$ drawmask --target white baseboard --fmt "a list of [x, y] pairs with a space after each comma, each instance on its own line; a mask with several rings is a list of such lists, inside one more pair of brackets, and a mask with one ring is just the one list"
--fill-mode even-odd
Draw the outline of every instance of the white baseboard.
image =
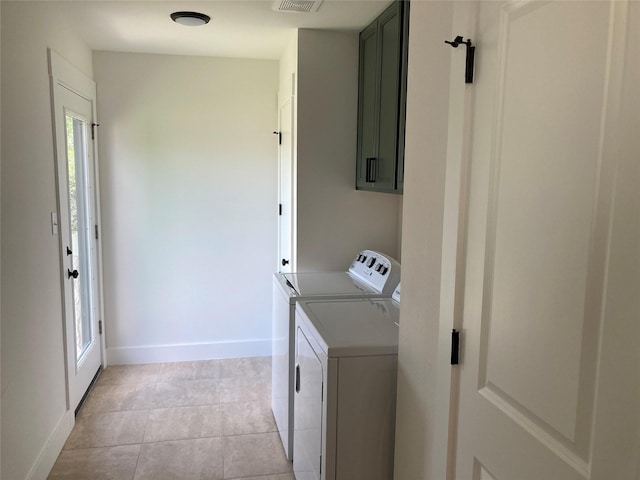
[[271, 356], [272, 339], [230, 342], [222, 342], [195, 344], [161, 345], [147, 346], [107, 348], [107, 365], [157, 363], [184, 361], [191, 361], [226, 358]]
[[75, 416], [73, 411], [69, 410], [65, 414], [59, 421], [37, 458], [34, 464], [27, 475], [26, 480], [46, 480], [60, 453], [75, 423]]

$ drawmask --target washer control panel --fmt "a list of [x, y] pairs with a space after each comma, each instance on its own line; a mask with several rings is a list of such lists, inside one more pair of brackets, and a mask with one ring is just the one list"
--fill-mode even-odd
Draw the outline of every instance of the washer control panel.
[[378, 292], [388, 294], [393, 293], [400, 281], [400, 264], [393, 258], [385, 254], [370, 250], [363, 250], [354, 259], [349, 269], [349, 273], [361, 280]]

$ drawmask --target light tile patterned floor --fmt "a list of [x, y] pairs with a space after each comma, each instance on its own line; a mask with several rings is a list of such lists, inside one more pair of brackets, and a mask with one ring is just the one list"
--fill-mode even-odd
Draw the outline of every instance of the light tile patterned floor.
[[76, 424], [48, 478], [52, 480], [212, 480], [240, 479], [247, 480], [294, 480], [290, 463], [286, 460], [270, 408], [271, 372], [271, 357], [125, 366], [112, 366], [104, 370], [76, 419]]

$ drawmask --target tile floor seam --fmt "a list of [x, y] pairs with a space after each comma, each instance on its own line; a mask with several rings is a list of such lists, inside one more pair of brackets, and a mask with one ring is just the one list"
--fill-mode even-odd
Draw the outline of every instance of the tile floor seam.
[[224, 461], [225, 456], [224, 453], [224, 448], [225, 442], [224, 440], [225, 436], [221, 437], [221, 450], [222, 476], [223, 480], [225, 479], [226, 475], [225, 476]]
[[142, 452], [143, 444], [140, 444], [140, 449], [139, 447], [138, 454], [136, 460], [136, 464], [132, 474], [131, 480], [135, 480], [135, 479], [137, 472], [139, 462]]
[[145, 440], [148, 428], [149, 428], [150, 419], [151, 413], [151, 409], [147, 410], [147, 417], [146, 419], [144, 431], [142, 437], [142, 444], [146, 443]]
[[248, 433], [234, 434], [224, 435], [224, 438], [240, 437], [253, 436], [270, 434], [277, 433], [277, 429], [272, 431], [264, 432]]
[[181, 438], [167, 439], [152, 441], [145, 441], [140, 445], [149, 445], [161, 443], [177, 442], [195, 440], [220, 438], [221, 439], [226, 438], [221, 435], [219, 436], [212, 435], [214, 436], [208, 435], [209, 436], [197, 437], [191, 437]]
[[85, 450], [91, 450], [105, 448], [110, 448], [122, 446], [142, 445], [144, 443], [136, 442], [130, 443], [119, 443], [100, 445], [86, 447], [70, 448], [65, 448], [60, 452], [75, 452]]
[[61, 451], [61, 454], [65, 452], [74, 452], [94, 450], [105, 449], [113, 448], [123, 446], [133, 446], [138, 445], [142, 446], [144, 444], [140, 443], [129, 443], [125, 444], [108, 445], [102, 446], [95, 446], [87, 447], [72, 449], [68, 449]]

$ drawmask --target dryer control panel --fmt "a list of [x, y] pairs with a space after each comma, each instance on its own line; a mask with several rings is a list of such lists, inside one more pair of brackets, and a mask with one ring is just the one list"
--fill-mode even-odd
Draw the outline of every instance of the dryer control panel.
[[388, 294], [392, 294], [400, 282], [400, 264], [393, 258], [385, 254], [370, 250], [363, 250], [356, 256], [349, 269], [349, 273], [374, 289], [378, 292]]

